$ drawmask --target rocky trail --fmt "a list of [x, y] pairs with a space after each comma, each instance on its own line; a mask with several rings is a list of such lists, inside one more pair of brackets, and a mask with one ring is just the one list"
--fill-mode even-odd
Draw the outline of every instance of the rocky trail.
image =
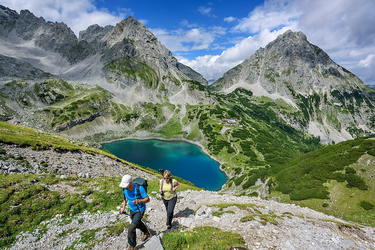
[[[180, 230], [185, 231], [201, 226], [210, 226], [241, 234], [249, 249], [375, 249], [375, 229], [371, 227], [366, 227], [349, 223], [339, 219], [305, 208], [290, 204], [283, 204], [277, 202], [248, 197], [240, 197], [206, 191], [190, 191], [179, 192], [179, 200], [176, 206], [172, 231]], [[10, 249], [65, 249], [69, 247], [84, 249], [91, 247], [95, 249], [125, 249], [127, 242], [127, 228], [117, 234], [109, 233], [114, 225], [130, 221], [129, 216], [113, 211], [93, 214], [83, 213], [67, 221], [59, 215], [43, 224], [45, 229], [39, 229], [31, 233], [24, 233], [18, 236], [17, 243]], [[168, 233], [165, 224], [165, 211], [161, 200], [153, 196], [148, 206], [144, 220], [154, 236], [144, 244], [138, 241], [138, 249], [146, 249], [150, 250], [163, 249], [161, 243], [163, 234]]]

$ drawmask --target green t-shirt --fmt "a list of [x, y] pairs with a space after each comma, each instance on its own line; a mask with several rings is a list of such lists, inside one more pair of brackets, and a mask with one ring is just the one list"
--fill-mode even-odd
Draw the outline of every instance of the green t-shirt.
[[[166, 200], [169, 200], [177, 196], [176, 191], [172, 191], [172, 188], [171, 183], [168, 183], [163, 179], [160, 180], [160, 185], [162, 185], [162, 192], [164, 192], [164, 196], [162, 197]], [[172, 178], [172, 182], [173, 186], [176, 186], [178, 184], [177, 180], [173, 179]], [[162, 183], [163, 181], [163, 185]]]

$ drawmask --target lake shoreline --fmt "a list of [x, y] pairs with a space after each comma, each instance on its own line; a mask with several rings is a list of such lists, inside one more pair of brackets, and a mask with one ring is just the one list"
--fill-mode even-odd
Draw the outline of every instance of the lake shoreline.
[[[114, 140], [105, 141], [100, 143], [101, 145], [119, 141], [128, 140], [156, 140], [173, 142], [177, 142], [181, 141], [189, 143], [197, 146], [206, 154], [212, 159], [216, 161], [220, 164], [220, 166], [224, 164], [224, 163], [217, 159], [216, 158], [216, 157], [210, 155], [209, 153], [200, 143], [196, 142], [183, 138], [170, 138], [150, 137], [124, 137], [126, 138], [112, 139]], [[220, 168], [224, 173], [225, 171]]]
[[[184, 142], [198, 146], [203, 153], [204, 153], [210, 158], [215, 161], [219, 163], [219, 168], [224, 174], [227, 180], [226, 181], [222, 186], [225, 185], [230, 178], [226, 171], [222, 169], [222, 167], [224, 163], [216, 158], [216, 157], [210, 155], [209, 153], [200, 143], [183, 138], [166, 138], [154, 137], [150, 136], [152, 137], [129, 137], [119, 138], [111, 140], [100, 142], [101, 147], [105, 144], [107, 144], [120, 141], [129, 140], [142, 140], [140, 141], [149, 140], [156, 140], [170, 142]], [[222, 187], [219, 189], [215, 191], [218, 191], [222, 190]]]

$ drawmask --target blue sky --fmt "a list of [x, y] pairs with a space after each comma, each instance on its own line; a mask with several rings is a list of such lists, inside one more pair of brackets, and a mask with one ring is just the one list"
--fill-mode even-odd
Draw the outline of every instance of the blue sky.
[[102, 0], [0, 0], [0, 4], [16, 10], [28, 9], [37, 16], [42, 16], [47, 20], [65, 22], [77, 34], [91, 24], [108, 25], [114, 25], [131, 14], [147, 26], [167, 48], [171, 50], [178, 60], [190, 66], [205, 76], [208, 80], [220, 77], [224, 72], [240, 63], [256, 51], [259, 47], [263, 47], [268, 43], [287, 30], [302, 31], [307, 35], [308, 40], [322, 48], [338, 63], [359, 76], [365, 83], [375, 85], [375, 16], [373, 12], [375, 8], [375, 0], [266, 0], [262, 1], [252, 0], [225, 0], [205, 1], [191, 0], [187, 1], [169, 0], [160, 1], [152, 0], [114, 0], [110, 1]]
[[[243, 34], [235, 33], [231, 34], [226, 32], [233, 26], [234, 16], [239, 16], [243, 17], [247, 16], [250, 10], [263, 3], [263, 1], [248, 1], [244, 0], [236, 1], [236, 4], [229, 0], [203, 1], [196, 0], [188, 1], [171, 1], [173, 0], [157, 1], [145, 0], [141, 1], [119, 0], [111, 1], [97, 1], [96, 7], [100, 8], [104, 8], [111, 12], [116, 13], [126, 6], [126, 12], [141, 21], [158, 35], [161, 30], [173, 32], [175, 34], [191, 30], [198, 29], [206, 40], [214, 39], [214, 43], [206, 43], [208, 48], [205, 48], [204, 43], [191, 39], [191, 41], [187, 40], [181, 44], [191, 48], [187, 51], [171, 44], [166, 44], [171, 49], [175, 49], [173, 54], [183, 56], [189, 59], [208, 54], [216, 54], [221, 53], [224, 49], [234, 45], [239, 38], [244, 38]], [[215, 36], [205, 36], [207, 33], [220, 33]], [[226, 36], [220, 35], [225, 32]], [[239, 4], [243, 8], [238, 8]], [[169, 42], [164, 39], [165, 43]], [[197, 45], [194, 49], [194, 44]]]

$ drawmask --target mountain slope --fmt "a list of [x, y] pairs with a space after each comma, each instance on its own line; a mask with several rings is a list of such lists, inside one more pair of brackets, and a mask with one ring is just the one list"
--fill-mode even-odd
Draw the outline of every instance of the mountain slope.
[[242, 63], [225, 73], [223, 77], [212, 84], [211, 90], [229, 93], [240, 87], [250, 90], [256, 96], [266, 96], [275, 100], [279, 99], [283, 100], [300, 112], [292, 114], [283, 114], [285, 120], [294, 127], [308, 132], [313, 135], [318, 136], [325, 143], [341, 141], [363, 135], [374, 133], [374, 118], [375, 92], [364, 85], [361, 80], [344, 68], [334, 63], [324, 51], [309, 42], [304, 34], [300, 32], [287, 31], [265, 47], [258, 50], [249, 58]]

